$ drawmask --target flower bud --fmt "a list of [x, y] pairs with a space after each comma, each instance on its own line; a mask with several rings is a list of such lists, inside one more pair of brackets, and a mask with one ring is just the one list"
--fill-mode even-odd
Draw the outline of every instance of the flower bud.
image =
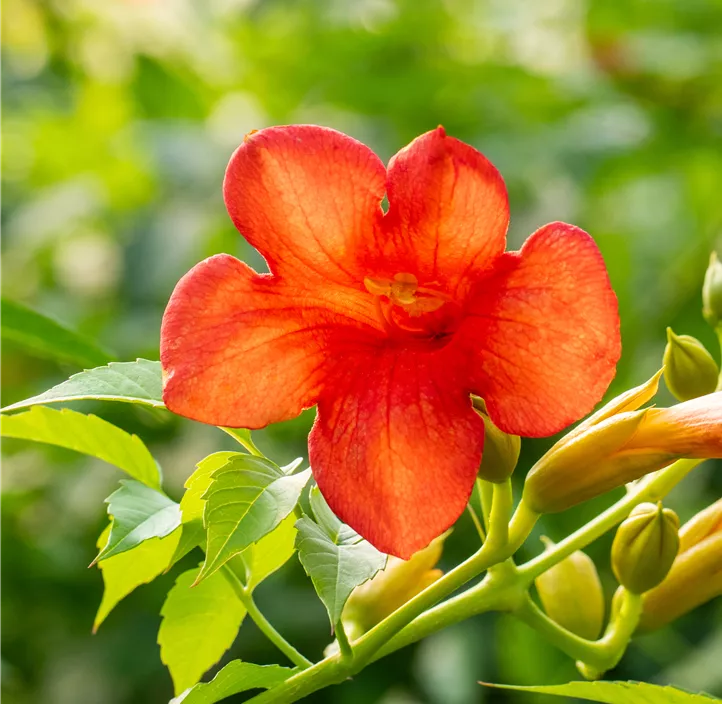
[[643, 601], [643, 611], [639, 629], [645, 632], [658, 629], [717, 596], [722, 596], [722, 498], [686, 523], [680, 531], [680, 551], [669, 573], [659, 586], [644, 594]]
[[444, 541], [448, 535], [448, 531], [434, 540], [425, 548], [415, 553], [408, 561], [389, 555], [386, 568], [378, 573], [371, 579], [353, 590], [345, 606], [342, 619], [346, 630], [359, 635], [368, 630], [404, 604], [442, 576], [443, 571], [434, 567], [442, 555]]
[[722, 533], [722, 498], [716, 502], [697, 514], [684, 525], [680, 532], [680, 552], [684, 552], [693, 547], [707, 538], [718, 532]]
[[538, 513], [552, 513], [561, 511], [625, 483], [628, 469], [637, 462], [646, 462], [644, 457], [624, 458], [623, 467], [616, 468], [613, 459], [615, 454], [635, 434], [643, 419], [646, 411], [622, 412], [591, 426], [586, 432], [574, 435], [571, 439], [564, 438], [536, 463], [527, 476], [524, 484], [523, 499], [529, 508]]
[[703, 314], [708, 323], [715, 328], [722, 324], [722, 265], [717, 256], [716, 252], [712, 252], [709, 265], [705, 276], [702, 293], [703, 303]]
[[613, 542], [611, 556], [612, 568], [619, 583], [632, 593], [641, 594], [659, 585], [669, 572], [677, 555], [679, 547], [679, 519], [672, 510], [663, 508], [661, 504], [644, 503], [637, 506], [619, 527]]
[[664, 352], [664, 375], [667, 386], [672, 394], [680, 401], [685, 401], [714, 392], [717, 386], [719, 375], [719, 369], [715, 360], [700, 341], [689, 335], [676, 335], [671, 328], [667, 328], [668, 341]]
[[479, 475], [483, 479], [495, 483], [501, 483], [510, 477], [514, 470], [518, 461], [521, 445], [520, 437], [504, 433], [493, 423], [486, 412], [486, 406], [482, 399], [474, 398], [474, 407], [484, 422], [485, 434], [483, 452]]
[[[598, 638], [602, 629], [604, 618], [604, 594], [595, 565], [589, 557], [581, 551], [576, 551], [535, 579], [535, 585], [545, 611], [552, 620], [578, 636], [591, 640]], [[548, 549], [554, 544], [549, 539], [543, 538]]]
[[[522, 497], [526, 508], [537, 513], [557, 512], [621, 486], [668, 465], [680, 458], [701, 459], [722, 457], [722, 391], [709, 394], [666, 408], [650, 408], [638, 411], [626, 410], [608, 415], [611, 403], [559, 441], [532, 468], [527, 476]], [[619, 408], [629, 408], [644, 398], [645, 394], [632, 394]]]

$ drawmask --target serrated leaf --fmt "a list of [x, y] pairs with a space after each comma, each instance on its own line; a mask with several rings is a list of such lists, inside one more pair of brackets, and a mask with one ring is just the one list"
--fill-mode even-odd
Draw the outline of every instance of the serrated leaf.
[[168, 594], [161, 611], [162, 620], [158, 635], [162, 661], [168, 668], [172, 677], [176, 696], [198, 682], [205, 672], [219, 660], [235, 639], [246, 612], [225, 574], [219, 571], [191, 589], [199, 570], [195, 568], [181, 574]]
[[220, 701], [235, 694], [255, 689], [269, 689], [280, 684], [294, 674], [293, 670], [277, 665], [268, 665], [262, 666], [237, 660], [229, 662], [209, 683], [199, 683], [173, 700], [168, 704], [215, 704]]
[[241, 554], [246, 571], [246, 587], [252, 591], [264, 580], [283, 566], [291, 557], [295, 551], [295, 542], [297, 531], [295, 527], [296, 518], [294, 514], [289, 514], [275, 529], [245, 550]]
[[203, 513], [205, 502], [202, 497], [210, 485], [212, 473], [227, 463], [230, 458], [242, 453], [223, 451], [209, 455], [198, 463], [194, 472], [189, 476], [184, 485], [186, 489], [180, 502], [180, 508], [182, 516], [182, 534], [171, 563], [175, 563], [198, 545], [205, 549], [206, 533], [203, 524]]
[[11, 405], [3, 409], [3, 412], [37, 405], [84, 400], [109, 400], [133, 403], [159, 408], [165, 408], [162, 398], [162, 379], [160, 362], [139, 359], [135, 362], [126, 362], [114, 363], [81, 372], [72, 376], [66, 381], [39, 395]]
[[204, 518], [207, 534], [206, 559], [198, 579], [203, 579], [214, 572], [226, 561], [269, 533], [295, 508], [304, 487], [310, 478], [310, 469], [298, 474], [285, 474], [281, 468], [265, 458], [247, 455], [237, 455], [212, 474], [212, 482], [203, 497], [205, 501]]
[[151, 487], [160, 488], [161, 480], [160, 468], [142, 441], [137, 437], [94, 415], [88, 415], [68, 409], [58, 410], [37, 405], [28, 411], [8, 416], [3, 416], [0, 422], [0, 432], [2, 436], [36, 441], [70, 449], [105, 461], [118, 467], [135, 479]]
[[136, 481], [122, 480], [120, 488], [107, 498], [108, 512], [113, 518], [108, 542], [96, 558], [95, 562], [106, 559], [132, 549], [137, 545], [152, 538], [162, 538], [174, 531], [182, 523], [179, 505], [163, 494]]
[[318, 486], [313, 486], [309, 495], [309, 502], [316, 521], [336, 544], [357, 542], [363, 539], [350, 527], [343, 523], [332, 511], [323, 497]]
[[112, 355], [102, 349], [91, 340], [83, 336], [50, 317], [19, 303], [3, 298], [0, 304], [0, 325], [2, 338], [11, 341], [40, 356], [54, 360], [72, 363], [82, 367], [106, 364], [112, 359]]
[[693, 694], [673, 687], [656, 685], [644, 682], [598, 681], [596, 682], [572, 682], [562, 685], [536, 686], [486, 685], [493, 687], [531, 693], [535, 693], [569, 697], [607, 704], [708, 704], [720, 700], [705, 694]]
[[333, 628], [339, 622], [345, 604], [353, 589], [370, 579], [380, 570], [385, 567], [387, 556], [380, 552], [348, 527], [330, 533], [323, 527], [306, 516], [296, 522], [297, 534], [296, 545], [301, 563], [312, 581], [316, 591], [327, 610]]
[[[94, 633], [118, 603], [140, 585], [151, 582], [167, 568], [174, 553], [180, 537], [180, 529], [163, 538], [154, 538], [144, 541], [131, 550], [114, 556], [97, 564], [101, 571], [104, 584], [103, 596], [93, 624]], [[100, 550], [107, 544], [110, 533], [109, 524], [98, 539], [97, 546]]]

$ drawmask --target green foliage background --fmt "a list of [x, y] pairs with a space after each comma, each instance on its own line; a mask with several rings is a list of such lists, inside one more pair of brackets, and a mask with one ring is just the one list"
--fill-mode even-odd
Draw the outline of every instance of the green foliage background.
[[[228, 157], [247, 131], [277, 123], [312, 122], [338, 128], [371, 145], [384, 159], [436, 124], [485, 152], [500, 169], [509, 187], [512, 215], [510, 245], [515, 248], [538, 226], [560, 218], [591, 231], [603, 251], [622, 309], [624, 355], [612, 391], [643, 381], [660, 366], [666, 327], [698, 336], [718, 354], [700, 313], [700, 286], [710, 249], [722, 245], [722, 4], [719, 0], [362, 0], [4, 0], [3, 5], [3, 294], [67, 322], [122, 359], [157, 358], [158, 330], [164, 305], [177, 279], [198, 260], [217, 252], [230, 252], [262, 268], [263, 263], [231, 226], [221, 199], [221, 182]], [[116, 488], [119, 472], [66, 451], [11, 440], [4, 444], [2, 511], [2, 693], [17, 704], [155, 704], [171, 698], [171, 680], [160, 664], [156, 636], [162, 599], [177, 575], [166, 575], [124, 601], [93, 637], [90, 632], [103, 587], [99, 572], [87, 569], [106, 516], [102, 500]], [[313, 702], [402, 704], [534, 701], [534, 695], [482, 690], [476, 680], [533, 684], [558, 683], [574, 677], [573, 665], [525, 627], [505, 617], [488, 616], [457, 626], [376, 664], [351, 682], [308, 699]], [[667, 683], [722, 695], [722, 602], [718, 600], [665, 630], [637, 641], [613, 676]], [[196, 460], [233, 442], [218, 431], [143, 409], [107, 404], [84, 407], [144, 438], [164, 467], [168, 488], [176, 499]], [[295, 559], [258, 591], [258, 600], [272, 621], [310, 657], [318, 657], [329, 639], [326, 617]], [[71, 364], [37, 359], [16, 342], [3, 341], [3, 405], [40, 392], [79, 369]], [[671, 503], [684, 520], [722, 494], [722, 466], [707, 462], [673, 496]], [[302, 454], [313, 413], [257, 434], [259, 446], [280, 463]], [[265, 664], [280, 657], [247, 620], [229, 656]], [[607, 504], [609, 497], [544, 522], [543, 531], [556, 539]], [[449, 541], [448, 562], [470, 553], [475, 539], [464, 519]], [[607, 540], [591, 548], [611, 594]], [[525, 441], [520, 468], [528, 467], [549, 441]]]

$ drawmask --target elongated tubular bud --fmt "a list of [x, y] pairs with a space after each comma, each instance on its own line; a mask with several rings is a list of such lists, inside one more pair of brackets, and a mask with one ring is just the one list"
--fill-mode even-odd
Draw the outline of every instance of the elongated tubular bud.
[[657, 587], [644, 595], [643, 612], [639, 627], [641, 631], [655, 630], [673, 621], [697, 607], [722, 594], [722, 532], [717, 532], [687, 550], [679, 554], [665, 580]]
[[614, 455], [637, 431], [647, 410], [620, 413], [591, 426], [586, 432], [576, 435], [566, 442], [560, 442], [537, 462], [526, 477], [523, 493], [524, 500], [531, 509], [539, 513], [555, 513], [621, 485], [637, 475], [640, 463], [646, 467], [647, 458], [633, 457], [618, 461]]

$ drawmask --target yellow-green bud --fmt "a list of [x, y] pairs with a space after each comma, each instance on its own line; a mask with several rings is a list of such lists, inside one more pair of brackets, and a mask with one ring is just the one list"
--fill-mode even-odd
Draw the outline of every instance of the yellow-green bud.
[[716, 252], [712, 252], [709, 265], [705, 276], [702, 293], [703, 303], [703, 314], [708, 323], [715, 328], [722, 324], [722, 265], [717, 256]]
[[517, 464], [520, 452], [521, 444], [520, 437], [504, 433], [492, 422], [487, 413], [485, 404], [482, 399], [474, 398], [474, 407], [484, 422], [485, 434], [482, 461], [480, 466], [479, 475], [484, 480], [495, 483], [502, 483], [511, 476]]
[[713, 357], [699, 340], [689, 335], [676, 335], [671, 328], [667, 328], [667, 336], [668, 340], [664, 355], [664, 376], [667, 386], [672, 394], [680, 401], [685, 401], [714, 392], [717, 386], [719, 375], [719, 368]]
[[[591, 640], [598, 638], [602, 630], [605, 609], [603, 589], [594, 563], [584, 552], [577, 551], [555, 565], [536, 579], [535, 585], [545, 611], [550, 618], [576, 635]], [[553, 545], [552, 541], [543, 538], [548, 549]]]
[[639, 594], [646, 592], [660, 584], [670, 571], [679, 550], [679, 519], [672, 510], [663, 508], [661, 504], [644, 503], [637, 506], [619, 527], [613, 542], [611, 556], [612, 568], [619, 583], [632, 593]]
[[408, 561], [393, 556], [389, 557], [385, 569], [379, 572], [370, 580], [354, 589], [345, 605], [342, 618], [346, 631], [359, 635], [368, 630], [415, 596], [443, 575], [442, 570], [435, 567], [442, 554], [444, 542], [450, 531], [436, 538], [425, 548], [413, 554]]
[[647, 410], [618, 413], [591, 426], [584, 432], [579, 434], [572, 432], [569, 438], [563, 438], [533, 466], [526, 478], [523, 491], [523, 500], [528, 507], [538, 513], [553, 513], [562, 511], [576, 504], [599, 495], [617, 487], [644, 473], [637, 465], [647, 465], [649, 460], [643, 455], [622, 458], [618, 462], [614, 454], [636, 434]]

